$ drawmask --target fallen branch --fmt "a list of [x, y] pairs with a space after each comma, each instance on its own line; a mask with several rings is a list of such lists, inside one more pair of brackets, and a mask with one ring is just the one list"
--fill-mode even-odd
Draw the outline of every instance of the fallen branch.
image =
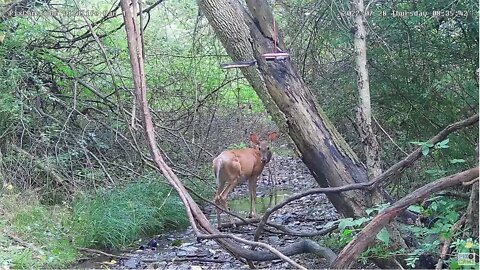
[[116, 255], [99, 250], [95, 249], [78, 247], [76, 249], [80, 251], [97, 254], [100, 255], [112, 258], [121, 259], [128, 259], [133, 257], [129, 256]]
[[302, 198], [306, 196], [311, 195], [322, 193], [335, 193], [347, 191], [355, 189], [366, 190], [371, 190], [375, 182], [365, 182], [359, 183], [351, 184], [339, 187], [317, 188], [306, 191], [290, 197], [278, 204], [273, 207], [268, 209], [263, 216], [262, 219], [258, 225], [255, 235], [254, 240], [258, 241], [259, 238], [271, 214], [272, 214], [279, 209], [283, 207], [289, 203]]
[[266, 224], [281, 231], [285, 234], [301, 237], [309, 237], [320, 236], [325, 235], [333, 231], [338, 228], [338, 223], [336, 223], [330, 227], [324, 228], [318, 231], [312, 231], [308, 232], [291, 230], [286, 226], [276, 224], [268, 223]]
[[417, 203], [421, 202], [428, 196], [434, 193], [459, 184], [470, 181], [479, 176], [479, 167], [477, 167], [449, 176], [439, 179], [420, 188], [409, 194], [381, 212], [370, 221], [354, 238], [351, 242], [344, 247], [333, 264], [331, 268], [344, 269], [348, 268], [353, 263], [354, 263], [359, 254], [365, 250], [369, 244], [373, 241], [380, 230], [384, 227], [394, 218], [411, 205]]
[[[287, 256], [295, 255], [301, 253], [311, 253], [319, 255], [324, 258], [330, 263], [334, 261], [336, 257], [336, 255], [331, 249], [323, 247], [319, 245], [315, 242], [311, 240], [303, 240], [290, 245], [282, 249], [282, 252], [280, 253], [267, 244], [253, 241], [246, 240], [231, 234], [216, 234], [214, 235], [204, 235], [197, 237], [200, 239], [208, 239], [229, 238], [239, 242], [253, 246], [260, 247], [267, 249], [270, 252], [265, 252], [254, 250], [243, 249], [240, 255], [245, 258], [249, 258], [249, 260], [256, 261], [268, 261], [280, 258], [285, 261], [290, 260]], [[304, 269], [304, 267], [295, 263], [289, 263], [301, 269]], [[285, 256], [286, 258], [281, 258]]]
[[[143, 258], [139, 256], [118, 255], [117, 255], [105, 252], [100, 250], [88, 248], [77, 247], [76, 249], [80, 251], [96, 254], [104, 256], [111, 258], [126, 260], [131, 259], [135, 259], [146, 263], [157, 262], [160, 260], [158, 259], [153, 259]], [[175, 259], [171, 261], [181, 261], [181, 259]], [[188, 260], [195, 260], [195, 258], [188, 258]]]
[[[333, 231], [338, 228], [338, 223], [335, 224], [327, 228], [324, 228], [318, 231], [298, 231], [290, 229], [286, 226], [273, 223], [266, 223], [266, 225], [274, 228], [278, 230], [283, 234], [294, 236], [305, 237], [311, 237], [325, 235]], [[240, 220], [236, 221], [232, 224], [233, 223], [223, 223], [218, 227], [221, 229], [228, 228], [237, 227], [245, 225], [252, 225], [256, 226], [256, 223], [258, 223], [262, 220], [259, 218], [252, 218], [250, 219]], [[280, 233], [278, 232], [273, 232], [266, 230], [272, 233]]]
[[261, 247], [268, 250], [279, 258], [297, 268], [306, 270], [308, 269], [304, 267], [295, 262], [281, 252], [274, 248], [270, 245], [264, 243], [246, 240], [237, 236], [230, 234], [213, 234], [211, 235], [201, 235], [197, 237], [200, 239], [212, 239], [225, 238], [229, 238], [244, 244], [247, 244], [252, 246]]
[[188, 257], [186, 258], [177, 258], [173, 259], [170, 261], [171, 263], [189, 261], [207, 262], [218, 263], [225, 263], [229, 261], [225, 260], [222, 260], [205, 258], [195, 257]]

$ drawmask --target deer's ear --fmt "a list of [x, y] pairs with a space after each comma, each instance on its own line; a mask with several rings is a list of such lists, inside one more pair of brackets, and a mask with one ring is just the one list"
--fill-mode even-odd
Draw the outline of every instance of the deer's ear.
[[268, 138], [270, 141], [274, 141], [277, 137], [277, 132], [272, 132], [268, 134]]
[[252, 133], [250, 136], [250, 141], [256, 145], [260, 144], [259, 143], [258, 139], [256, 134]]

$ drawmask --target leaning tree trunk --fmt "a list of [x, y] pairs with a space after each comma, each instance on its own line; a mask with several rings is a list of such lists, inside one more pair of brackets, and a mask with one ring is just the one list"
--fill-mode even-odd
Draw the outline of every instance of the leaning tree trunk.
[[[321, 187], [335, 187], [368, 181], [368, 175], [365, 167], [338, 132], [329, 121], [290, 60], [268, 62], [261, 56], [265, 53], [274, 51], [273, 46], [271, 24], [267, 18], [273, 18], [271, 11], [265, 1], [247, 0], [248, 10], [236, 0], [199, 0], [200, 7], [230, 56], [235, 61], [256, 59], [257, 67], [242, 68], [243, 74], [253, 87], [266, 106], [267, 109], [280, 129], [289, 135], [294, 142], [304, 162], [311, 172]], [[364, 211], [371, 203], [371, 194], [366, 191], [357, 190], [335, 194], [327, 194], [329, 199], [340, 213], [347, 217], [358, 217], [364, 215]], [[406, 246], [397, 230], [391, 231], [392, 242], [397, 246]], [[378, 265], [382, 267], [399, 267], [394, 263], [384, 262]]]

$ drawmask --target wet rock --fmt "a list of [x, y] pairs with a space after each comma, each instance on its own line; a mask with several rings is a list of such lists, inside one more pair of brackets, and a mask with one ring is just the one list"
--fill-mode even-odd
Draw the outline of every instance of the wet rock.
[[140, 264], [140, 260], [136, 258], [128, 258], [130, 259], [123, 260], [122, 263], [123, 266], [128, 269], [134, 269], [139, 268]]
[[156, 262], [148, 264], [146, 268], [149, 269], [163, 269], [167, 266], [167, 262], [162, 261], [160, 262]]
[[269, 236], [268, 239], [269, 243], [273, 245], [278, 244], [280, 241], [280, 237], [276, 236]]
[[193, 255], [200, 249], [194, 246], [186, 246], [184, 247], [180, 247], [179, 249], [180, 251], [184, 251], [188, 257], [189, 256]]

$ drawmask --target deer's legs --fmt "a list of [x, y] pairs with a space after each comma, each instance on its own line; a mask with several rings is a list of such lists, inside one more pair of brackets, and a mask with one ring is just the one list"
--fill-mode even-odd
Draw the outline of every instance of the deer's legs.
[[[214, 202], [218, 205], [224, 210], [228, 210], [227, 201], [227, 197], [228, 195], [233, 189], [236, 185], [238, 181], [238, 177], [231, 182], [227, 182], [227, 183], [223, 185], [223, 190], [219, 189], [215, 198]], [[217, 218], [217, 226], [220, 226], [221, 222], [220, 217], [222, 210], [216, 208]], [[229, 215], [231, 224], [235, 224], [232, 216], [230, 216]]]
[[257, 217], [256, 208], [256, 195], [257, 179], [255, 178], [248, 180], [248, 184], [250, 199], [250, 212], [248, 217]]

